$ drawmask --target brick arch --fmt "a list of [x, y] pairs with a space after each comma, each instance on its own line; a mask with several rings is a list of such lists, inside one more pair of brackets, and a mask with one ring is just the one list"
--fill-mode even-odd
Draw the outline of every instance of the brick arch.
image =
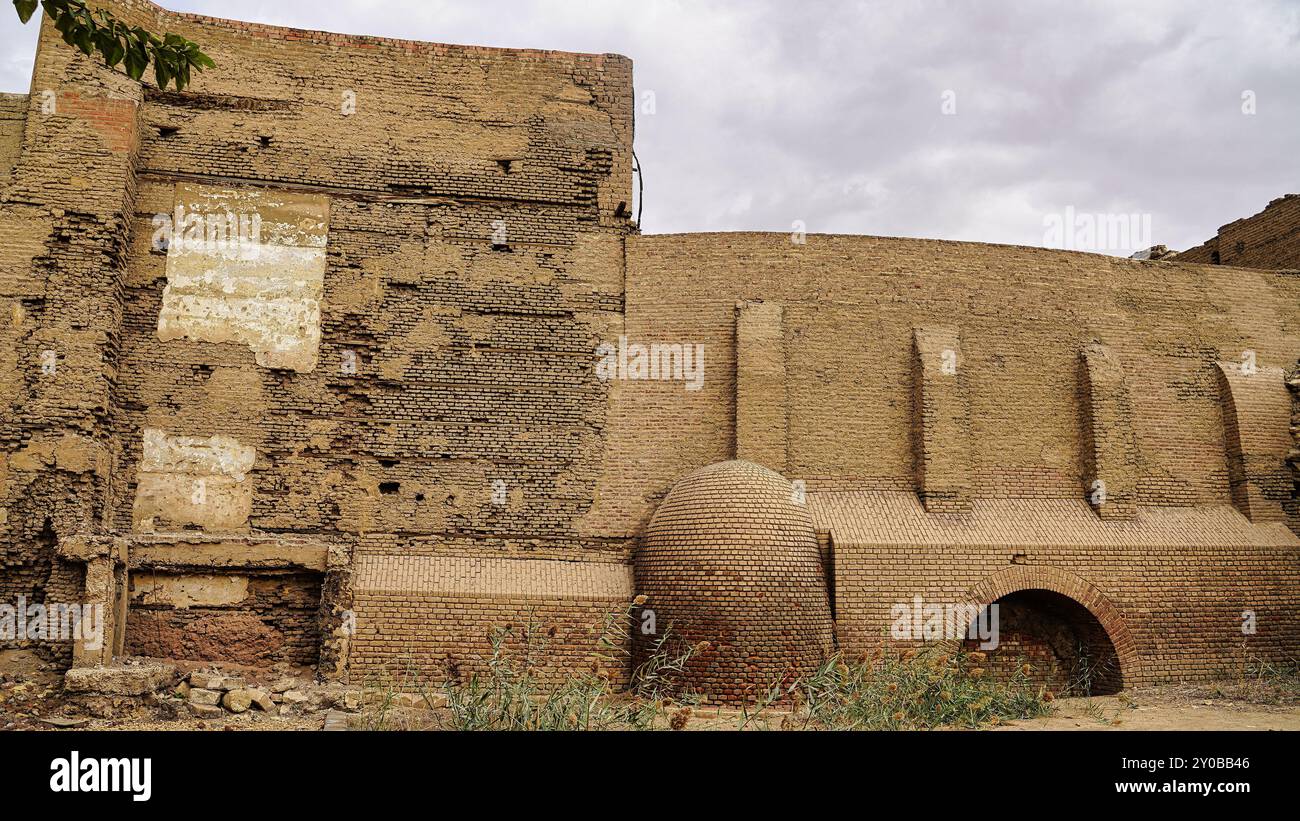
[[967, 595], [968, 601], [981, 608], [986, 607], [1004, 596], [1027, 590], [1045, 590], [1057, 593], [1075, 601], [1095, 617], [1110, 640], [1119, 660], [1121, 686], [1126, 686], [1135, 676], [1138, 665], [1136, 644], [1125, 622], [1121, 611], [1096, 587], [1078, 575], [1054, 566], [1016, 565], [988, 577], [970, 589]]

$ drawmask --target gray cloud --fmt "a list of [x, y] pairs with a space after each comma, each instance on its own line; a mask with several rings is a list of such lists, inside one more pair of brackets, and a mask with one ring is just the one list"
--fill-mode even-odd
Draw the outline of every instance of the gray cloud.
[[[879, 2], [687, 2], [644, 0], [640, 3], [502, 0], [281, 2], [176, 0], [174, 9], [297, 27], [471, 44], [622, 53], [633, 59], [639, 101], [654, 92], [655, 114], [637, 113], [637, 151], [646, 169], [645, 231], [790, 230], [793, 220], [805, 221], [807, 230], [1043, 244], [1045, 215], [1065, 212], [1151, 214], [1154, 241], [1182, 249], [1206, 239], [1224, 222], [1256, 212], [1275, 196], [1300, 190], [1300, 6], [1292, 0], [1189, 0], [966, 3], [922, 0]], [[27, 92], [35, 29], [0, 11], [0, 90]], [[1257, 114], [1243, 116], [1241, 94], [1250, 89], [1257, 99]], [[956, 115], [941, 113], [944, 92], [955, 92]]]

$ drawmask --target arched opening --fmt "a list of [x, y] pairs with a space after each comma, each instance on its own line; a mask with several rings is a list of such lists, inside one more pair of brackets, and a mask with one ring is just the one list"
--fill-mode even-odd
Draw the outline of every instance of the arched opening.
[[979, 640], [966, 640], [965, 645], [968, 651], [980, 650], [988, 655], [986, 669], [994, 676], [1008, 679], [1027, 664], [1029, 678], [1044, 685], [1056, 695], [1084, 696], [1113, 694], [1122, 689], [1120, 660], [1114, 644], [1099, 620], [1085, 607], [1068, 596], [1047, 589], [1025, 589], [1006, 594], [995, 600], [997, 633], [996, 648], [982, 649]]

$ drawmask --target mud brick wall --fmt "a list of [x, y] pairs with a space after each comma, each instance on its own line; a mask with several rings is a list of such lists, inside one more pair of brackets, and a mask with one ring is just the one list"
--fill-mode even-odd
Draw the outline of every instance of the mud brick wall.
[[[1211, 676], [1245, 657], [1283, 660], [1300, 654], [1297, 519], [1279, 510], [1275, 478], [1282, 474], [1291, 436], [1275, 419], [1289, 408], [1278, 374], [1299, 348], [1300, 279], [1286, 273], [1115, 259], [1032, 249], [910, 240], [812, 236], [799, 246], [784, 235], [727, 234], [628, 238], [627, 336], [632, 339], [702, 343], [708, 364], [703, 390], [688, 393], [680, 383], [626, 382], [613, 394], [608, 481], [599, 500], [635, 533], [682, 472], [730, 457], [737, 442], [736, 370], [736, 305], [759, 299], [782, 304], [788, 477], [805, 480], [815, 524], [831, 541], [837, 632], [841, 648], [862, 652], [888, 638], [890, 606], [920, 593], [942, 601], [966, 601], [1001, 573], [1025, 565], [1093, 608], [1108, 607], [1112, 640], [1122, 645], [1125, 683]], [[930, 431], [923, 453], [969, 453], [970, 512], [925, 512], [916, 470], [918, 417], [915, 328], [951, 327], [959, 344], [958, 372], [971, 410]], [[1234, 477], [1243, 464], [1262, 489], [1277, 515], [1234, 508]], [[1094, 510], [1089, 490], [1096, 474], [1110, 474], [1122, 516]], [[1224, 367], [1235, 368], [1251, 350], [1260, 381], [1244, 388], [1220, 385]], [[1239, 405], [1249, 409], [1249, 459], [1237, 457], [1233, 443], [1243, 438], [1225, 415]], [[1240, 630], [1245, 609], [1256, 612], [1259, 630], [1248, 636]], [[1089, 352], [1103, 351], [1107, 365], [1088, 364]], [[1221, 307], [1212, 317], [1201, 308], [1209, 299]]]
[[[397, 559], [411, 539], [435, 552], [539, 554], [567, 561], [630, 561], [627, 545], [578, 533], [572, 523], [591, 503], [604, 409], [604, 387], [590, 378], [589, 353], [621, 312], [621, 238], [630, 201], [631, 73], [626, 58], [411, 43], [286, 30], [167, 14], [159, 23], [200, 43], [219, 65], [183, 94], [146, 90], [142, 114], [141, 186], [124, 321], [124, 403], [113, 422], [122, 450], [117, 528], [140, 527], [141, 443], [149, 429], [187, 437], [224, 436], [257, 454], [238, 488], [247, 516], [197, 522], [206, 529], [317, 534], [380, 563]], [[255, 188], [295, 209], [323, 200], [327, 227], [316, 361], [266, 368], [246, 344], [211, 344], [188, 335], [162, 342], [157, 329], [174, 279], [175, 256], [148, 243], [153, 217], [186, 205], [190, 184], [238, 197]], [[396, 660], [404, 637], [420, 632], [453, 647], [474, 645], [494, 625], [520, 621], [513, 601], [464, 611], [454, 620], [420, 608], [385, 609], [367, 591], [368, 576], [355, 575], [326, 608], [353, 611], [357, 632], [349, 668], [358, 676]], [[574, 602], [566, 622], [589, 620], [593, 608]], [[444, 585], [404, 592], [430, 599], [432, 590], [458, 594]], [[553, 618], [564, 608], [549, 589], [545, 605]]]
[[[104, 532], [111, 504], [112, 445], [109, 424], [119, 348], [128, 225], [136, 188], [137, 120], [141, 91], [138, 84], [54, 43], [59, 36], [46, 21], [42, 26], [29, 97], [6, 97], [0, 113], [0, 394], [0, 587], [9, 605], [20, 595], [53, 605], [83, 602], [84, 565], [55, 555], [60, 543], [75, 536]], [[66, 644], [49, 644], [37, 649], [62, 664], [72, 657]], [[21, 154], [12, 155], [15, 139], [21, 139]], [[141, 21], [133, 11], [125, 12], [126, 20]]]
[[0, 94], [0, 186], [7, 185], [14, 166], [20, 155], [28, 105], [28, 95]]
[[1300, 361], [1287, 374], [1286, 385], [1292, 396], [1290, 428], [1295, 446], [1287, 453], [1287, 462], [1290, 469], [1292, 484], [1291, 498], [1283, 506], [1289, 521], [1296, 521], [1300, 516]]
[[[694, 469], [740, 456], [768, 463], [807, 492], [843, 649], [878, 642], [889, 603], [917, 594], [990, 600], [1037, 584], [1080, 602], [1113, 640], [1127, 683], [1205, 676], [1243, 656], [1278, 659], [1296, 654], [1298, 504], [1284, 464], [1293, 445], [1283, 373], [1300, 354], [1300, 279], [1291, 268], [1295, 198], [1283, 199], [1176, 262], [1143, 262], [1043, 249], [920, 240], [750, 234], [639, 237], [631, 223], [632, 65], [626, 57], [434, 44], [291, 30], [166, 12], [142, 0], [108, 3], [129, 22], [195, 39], [218, 64], [181, 93], [131, 81], [68, 48], [44, 25], [29, 96], [0, 99], [0, 405], [0, 593], [77, 599], [84, 569], [57, 551], [83, 541], [152, 550], [170, 590], [215, 589], [216, 600], [133, 599], [126, 627], [136, 652], [208, 654], [218, 636], [278, 634], [239, 645], [258, 659], [307, 660], [313, 634], [328, 675], [367, 677], [408, 659], [430, 677], [483, 662], [491, 629], [540, 621], [554, 630], [543, 666], [551, 677], [589, 662], [604, 615], [632, 599], [635, 546], [671, 484]], [[595, 350], [616, 341], [703, 346], [704, 381], [598, 379]], [[167, 546], [202, 537], [207, 564], [168, 563]], [[312, 571], [275, 576], [258, 555]], [[1256, 634], [1235, 630], [1244, 609], [1259, 614]], [[1088, 495], [1098, 479], [1116, 492], [1105, 501]]]
[[[440, 683], [448, 679], [465, 682], [472, 676], [486, 677], [490, 672], [488, 664], [499, 646], [499, 657], [517, 671], [529, 670], [540, 682], [557, 683], [572, 675], [596, 675], [607, 678], [615, 687], [626, 684], [630, 674], [629, 657], [631, 650], [624, 643], [619, 651], [602, 648], [600, 642], [607, 620], [620, 618], [629, 604], [626, 598], [588, 599], [570, 594], [509, 597], [495, 595], [478, 597], [456, 594], [361, 592], [355, 593], [357, 611], [369, 614], [371, 623], [384, 625], [383, 630], [361, 631], [351, 645], [352, 679], [356, 684], [390, 681]], [[494, 645], [493, 632], [499, 630], [498, 645]]]
[[321, 579], [318, 573], [284, 573], [257, 575], [213, 574], [197, 575], [138, 573], [131, 578], [129, 615], [126, 633], [126, 653], [133, 655], [266, 666], [280, 661], [312, 667], [319, 659], [321, 638], [319, 614]]
[[[427, 681], [442, 681], [448, 676], [485, 672], [492, 653], [492, 631], [510, 628], [502, 647], [513, 663], [522, 664], [526, 653], [538, 676], [553, 680], [565, 672], [589, 672], [603, 654], [598, 642], [611, 619], [624, 618], [632, 596], [632, 569], [617, 555], [598, 561], [567, 561], [543, 558], [506, 558], [469, 539], [441, 545], [428, 537], [408, 540], [399, 545], [365, 542], [354, 565], [355, 609], [372, 616], [359, 625], [350, 647], [353, 675], [418, 674]], [[614, 680], [625, 681], [629, 671], [626, 655], [600, 664]]]
[[[691, 341], [706, 345], [706, 374], [702, 390], [688, 392], [680, 382], [623, 381], [612, 391], [608, 476], [598, 505], [618, 512], [621, 525], [636, 533], [672, 482], [686, 470], [730, 458], [735, 446], [735, 305], [748, 299], [782, 303], [786, 379], [788, 478], [805, 480], [810, 489], [915, 491], [913, 368], [915, 328], [953, 326], [961, 342], [957, 374], [968, 386], [969, 422], [962, 426], [973, 474], [971, 492], [976, 498], [1081, 498], [1094, 477], [1083, 437], [1087, 420], [1080, 375], [1082, 353], [1095, 342], [1104, 345], [1123, 370], [1136, 450], [1136, 502], [1152, 506], [1230, 503], [1229, 470], [1217, 362], [1239, 362], [1249, 349], [1259, 369], [1291, 365], [1299, 346], [1300, 278], [1284, 273], [1125, 260], [1039, 249], [919, 240], [813, 235], [804, 246], [772, 233], [629, 236], [626, 334], [629, 339]], [[1222, 309], [1208, 315], [1203, 308], [1211, 298]]]
[[[130, 22], [195, 39], [219, 64], [182, 93], [135, 83], [86, 61], [43, 28], [31, 97], [6, 97], [0, 110], [0, 157], [8, 157], [23, 113], [27, 145], [0, 200], [0, 293], [5, 305], [0, 484], [6, 590], [75, 588], [79, 564], [63, 568], [52, 550], [62, 540], [86, 532], [155, 536], [173, 531], [217, 534], [228, 548], [243, 539], [317, 537], [341, 554], [340, 570], [326, 587], [320, 635], [336, 638], [345, 621], [372, 635], [432, 628], [418, 611], [391, 625], [379, 611], [351, 610], [353, 550], [390, 561], [412, 540], [429, 551], [630, 567], [630, 541], [576, 525], [596, 494], [607, 387], [591, 378], [590, 352], [622, 322], [622, 235], [630, 228], [632, 111], [631, 63], [625, 57], [420, 43], [288, 30], [167, 12], [148, 3], [125, 0], [106, 4]], [[219, 214], [258, 215], [267, 259], [181, 244], [184, 214]], [[135, 650], [155, 626], [184, 632], [211, 619], [200, 607], [167, 611], [133, 601], [128, 630]], [[305, 658], [306, 629], [272, 607], [229, 605], [289, 637], [281, 654]], [[445, 642], [470, 641], [499, 620], [479, 609], [483, 623], [441, 621]], [[248, 574], [236, 558], [178, 574], [183, 583]], [[55, 90], [56, 111], [37, 114], [44, 89]], [[346, 640], [324, 650], [346, 666]], [[537, 590], [555, 610], [557, 590]], [[572, 611], [587, 619], [591, 606], [574, 602]], [[176, 230], [159, 232], [162, 219], [177, 219]], [[49, 348], [56, 367], [42, 371]]]
[[1178, 254], [1179, 261], [1219, 264], [1255, 268], [1300, 270], [1300, 195], [1290, 194], [1274, 200], [1260, 213], [1237, 220], [1221, 227], [1217, 235], [1201, 245]]
[[[1228, 673], [1253, 660], [1284, 661], [1300, 653], [1300, 585], [1295, 536], [1280, 523], [1251, 524], [1229, 505], [1191, 508], [1141, 507], [1132, 521], [1112, 522], [1101, 519], [1082, 500], [977, 500], [969, 517], [928, 517], [912, 494], [865, 492], [815, 493], [810, 501], [817, 528], [829, 531], [834, 544], [837, 633], [842, 650], [869, 652], [890, 639], [890, 607], [918, 595], [931, 602], [970, 602], [980, 607], [1022, 589], [1052, 590], [1085, 605], [1105, 630], [1118, 651], [1123, 685], [1202, 679]], [[1256, 633], [1241, 631], [1244, 611], [1255, 613]]]

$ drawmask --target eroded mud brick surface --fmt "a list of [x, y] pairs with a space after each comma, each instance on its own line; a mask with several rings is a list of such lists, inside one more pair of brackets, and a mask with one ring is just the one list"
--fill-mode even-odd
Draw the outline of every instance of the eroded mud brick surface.
[[[167, 12], [141, 0], [107, 3], [126, 21], [194, 39], [217, 63], [181, 93], [135, 82], [68, 48], [44, 25], [30, 95], [0, 95], [0, 599], [7, 605], [93, 601], [109, 613], [106, 648], [24, 637], [2, 640], [0, 652], [35, 652], [60, 667], [108, 662], [122, 653], [246, 665], [317, 664], [322, 677], [358, 680], [391, 668], [439, 679], [483, 669], [498, 628], [550, 678], [591, 669], [605, 620], [643, 593], [659, 624], [711, 645], [693, 673], [712, 699], [741, 700], [759, 680], [810, 669], [835, 650], [857, 655], [896, 641], [894, 608], [916, 602], [1004, 606], [1008, 644], [989, 669], [1012, 670], [1023, 654], [1058, 688], [1087, 661], [1105, 688], [1212, 677], [1242, 657], [1275, 661], [1300, 656], [1300, 512], [1296, 482], [1300, 333], [1296, 198], [1282, 198], [1190, 252], [1138, 261], [1056, 250], [914, 239], [745, 233], [642, 236], [632, 220], [633, 63], [623, 56], [432, 44], [284, 29]], [[627, 680], [636, 648], [629, 647], [613, 678]]]

